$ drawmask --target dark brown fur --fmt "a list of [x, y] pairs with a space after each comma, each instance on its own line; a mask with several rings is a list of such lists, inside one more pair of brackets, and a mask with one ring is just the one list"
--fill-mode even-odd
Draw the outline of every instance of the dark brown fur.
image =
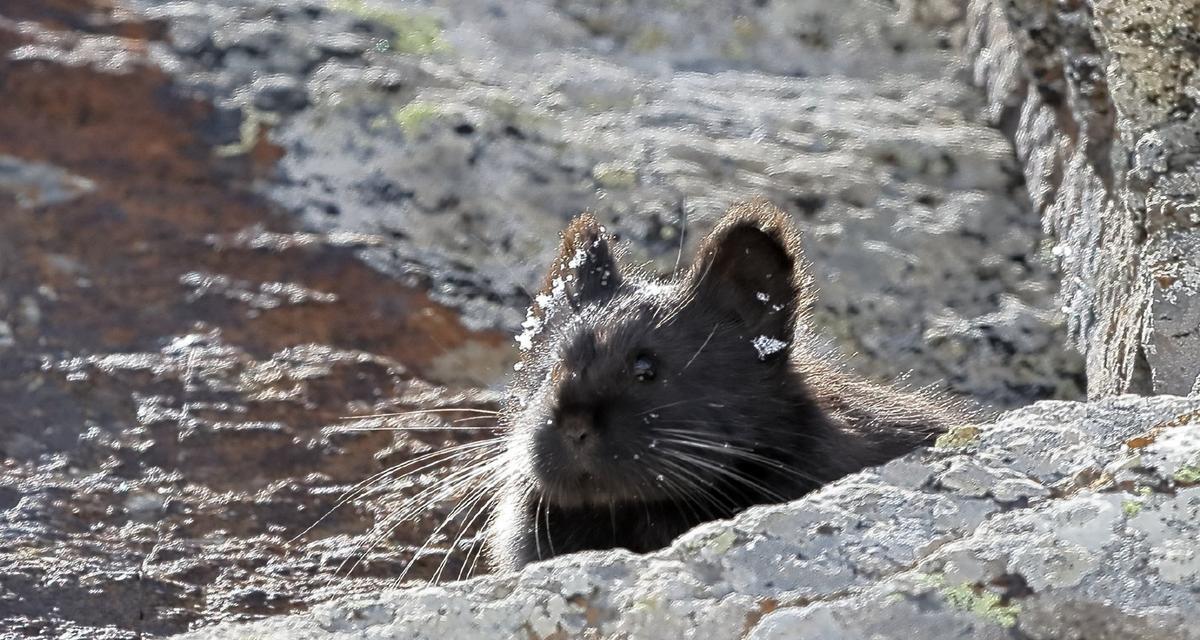
[[[604, 230], [588, 215], [578, 217], [564, 232], [561, 250], [531, 311], [522, 364], [501, 419], [507, 431], [506, 475], [487, 533], [490, 557], [504, 570], [570, 551], [623, 547], [640, 553], [660, 548], [697, 523], [728, 517], [752, 505], [792, 500], [839, 477], [886, 461], [928, 443], [957, 417], [944, 400], [862, 381], [815, 354], [807, 318], [814, 294], [799, 235], [786, 214], [763, 200], [732, 207], [702, 244], [689, 272], [664, 284], [620, 269]], [[787, 346], [772, 352], [773, 339]]]

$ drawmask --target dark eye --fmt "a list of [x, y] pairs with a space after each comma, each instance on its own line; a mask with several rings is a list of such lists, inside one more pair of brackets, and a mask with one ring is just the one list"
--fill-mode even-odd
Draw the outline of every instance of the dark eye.
[[639, 354], [634, 360], [632, 367], [632, 374], [639, 382], [647, 382], [652, 381], [655, 377], [656, 363], [652, 356], [645, 354]]

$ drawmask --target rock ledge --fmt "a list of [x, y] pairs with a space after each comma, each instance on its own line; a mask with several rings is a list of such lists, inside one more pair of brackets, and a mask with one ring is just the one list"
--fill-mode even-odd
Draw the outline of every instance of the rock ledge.
[[202, 630], [185, 636], [193, 640], [233, 639], [502, 638], [809, 638], [975, 638], [1200, 638], [1200, 608], [1196, 607], [1200, 568], [1200, 399], [1125, 396], [1094, 403], [1044, 402], [1005, 414], [985, 428], [963, 427], [938, 446], [845, 479], [795, 503], [750, 510], [734, 520], [712, 523], [686, 534], [667, 550], [643, 557], [621, 552], [582, 554], [535, 565], [523, 572], [326, 603], [307, 614]]

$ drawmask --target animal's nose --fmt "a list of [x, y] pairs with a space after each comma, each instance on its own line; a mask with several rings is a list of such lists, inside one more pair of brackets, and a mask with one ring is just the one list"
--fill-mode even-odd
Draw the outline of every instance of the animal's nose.
[[579, 447], [584, 446], [594, 436], [594, 416], [588, 412], [578, 411], [572, 411], [561, 416], [558, 425], [560, 434], [568, 444]]

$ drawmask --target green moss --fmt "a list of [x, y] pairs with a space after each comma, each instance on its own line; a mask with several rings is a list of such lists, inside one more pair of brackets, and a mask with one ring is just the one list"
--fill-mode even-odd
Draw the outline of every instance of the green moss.
[[610, 189], [627, 189], [633, 187], [636, 183], [636, 175], [634, 171], [626, 166], [610, 163], [602, 163], [595, 166], [592, 171], [594, 179], [603, 187]]
[[761, 28], [747, 16], [739, 16], [733, 22], [733, 37], [722, 46], [722, 53], [727, 57], [737, 60], [743, 60], [749, 57], [751, 45], [758, 39], [761, 33]]
[[380, 24], [390, 29], [394, 33], [388, 44], [391, 50], [402, 54], [425, 55], [447, 51], [451, 48], [444, 39], [441, 25], [435, 18], [402, 10], [368, 6], [364, 0], [335, 0], [332, 4], [333, 9], [351, 13], [366, 20]]
[[723, 554], [730, 549], [737, 540], [737, 535], [731, 530], [727, 530], [710, 540], [711, 547], [714, 552], [718, 554]]
[[220, 157], [233, 157], [247, 154], [255, 147], [264, 131], [277, 124], [279, 120], [278, 116], [272, 113], [259, 111], [249, 107], [244, 107], [242, 120], [239, 125], [239, 141], [217, 147], [213, 152]]
[[1181, 466], [1173, 475], [1173, 478], [1176, 483], [1189, 485], [1200, 484], [1200, 467], [1192, 465]]
[[733, 24], [735, 36], [742, 41], [748, 41], [753, 40], [759, 37], [761, 33], [760, 27], [748, 17], [744, 16], [740, 16], [735, 19]]
[[972, 425], [959, 425], [951, 428], [945, 433], [938, 437], [935, 443], [935, 448], [963, 448], [974, 444], [979, 437], [982, 431], [978, 426]]
[[976, 592], [974, 587], [965, 584], [954, 587], [943, 589], [942, 594], [951, 605], [962, 610], [971, 612], [1001, 627], [1008, 628], [1015, 626], [1020, 609], [1018, 604], [1001, 605], [1001, 597], [989, 591]]
[[1000, 596], [969, 583], [964, 583], [957, 585], [948, 585], [943, 574], [929, 574], [922, 578], [922, 582], [936, 588], [939, 593], [951, 607], [972, 613], [992, 623], [1005, 628], [1011, 628], [1015, 626], [1020, 609], [1018, 604], [1003, 605]]
[[634, 36], [630, 44], [631, 49], [636, 52], [643, 53], [656, 50], [671, 42], [668, 36], [662, 29], [652, 26], [641, 30]]
[[1131, 517], [1138, 515], [1143, 507], [1142, 502], [1135, 500], [1126, 500], [1122, 502], [1122, 509], [1126, 516]]
[[392, 114], [393, 121], [401, 128], [405, 135], [411, 137], [416, 136], [425, 131], [429, 123], [440, 115], [440, 110], [438, 106], [432, 103], [413, 101], [396, 110]]

